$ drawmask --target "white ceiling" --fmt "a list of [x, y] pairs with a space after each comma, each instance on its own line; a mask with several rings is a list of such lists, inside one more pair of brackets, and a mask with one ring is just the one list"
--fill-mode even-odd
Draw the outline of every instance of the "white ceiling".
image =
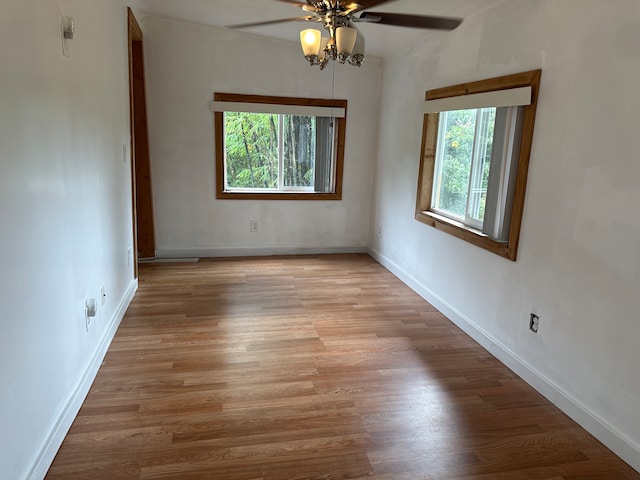
[[[274, 0], [137, 0], [136, 4], [139, 12], [217, 27], [236, 24], [295, 17], [303, 15], [303, 11], [296, 6]], [[432, 15], [467, 18], [506, 0], [392, 0], [370, 10], [411, 14]], [[376, 25], [360, 23], [358, 28], [366, 39], [366, 50], [369, 55], [383, 57], [391, 55], [399, 49], [428, 35], [446, 35], [446, 32], [420, 30], [382, 25]], [[290, 22], [281, 24], [243, 29], [251, 33], [298, 42], [299, 32], [308, 25], [303, 22]]]

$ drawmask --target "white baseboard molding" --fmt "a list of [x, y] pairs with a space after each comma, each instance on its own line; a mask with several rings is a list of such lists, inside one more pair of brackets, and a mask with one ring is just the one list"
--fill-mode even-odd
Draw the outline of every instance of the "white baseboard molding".
[[640, 445], [630, 439], [561, 388], [523, 360], [518, 355], [475, 324], [443, 299], [421, 283], [392, 260], [376, 251], [369, 249], [369, 255], [386, 268], [455, 324], [515, 373], [535, 389], [637, 471], [640, 472]]
[[156, 259], [191, 258], [232, 257], [273, 256], [292, 255], [336, 254], [355, 253], [368, 253], [368, 247], [346, 247], [307, 247], [303, 248], [295, 247], [250, 247], [187, 249], [160, 249], [156, 251]]
[[64, 409], [45, 441], [36, 460], [27, 477], [30, 480], [40, 480], [44, 478], [55, 456], [80, 409], [86, 397], [120, 323], [138, 287], [138, 280], [134, 279], [125, 293], [104, 334], [80, 381], [69, 397]]
[[170, 263], [196, 263], [199, 261], [199, 257], [167, 257], [163, 258], [158, 258], [139, 260], [138, 263], [141, 264], [147, 264]]

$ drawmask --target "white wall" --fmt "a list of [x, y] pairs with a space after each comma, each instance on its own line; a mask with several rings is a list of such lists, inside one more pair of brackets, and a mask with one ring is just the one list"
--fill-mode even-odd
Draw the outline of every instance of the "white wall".
[[[127, 262], [127, 249], [132, 246], [130, 163], [123, 161], [122, 144], [128, 142], [128, 97], [126, 43], [126, 11], [123, 0], [4, 0], [0, 14], [0, 360], [0, 479], [42, 478], [82, 400], [135, 287], [132, 268]], [[71, 44], [71, 59], [61, 55], [60, 15], [74, 16], [77, 34]], [[86, 298], [98, 298], [98, 314], [89, 332], [85, 333], [84, 306]], [[105, 306], [100, 306], [100, 289], [103, 285], [107, 296]]]
[[[384, 263], [594, 433], [640, 470], [640, 375], [639, 323], [640, 299], [640, 171], [638, 129], [640, 58], [640, 3], [635, 0], [513, 0], [467, 21], [456, 31], [434, 36], [384, 64], [381, 125], [372, 227], [373, 253]], [[420, 101], [428, 89], [534, 69], [543, 69], [518, 261], [513, 263], [413, 220], [421, 134]], [[528, 331], [529, 312], [540, 314], [540, 332], [536, 335]]]
[[[255, 36], [236, 31], [207, 27], [149, 16], [140, 19], [145, 31], [145, 58], [148, 89], [152, 178], [155, 213], [157, 256], [211, 256], [235, 254], [263, 254], [293, 252], [366, 250], [369, 243], [370, 200], [372, 187], [380, 71], [380, 63], [370, 58], [361, 69], [342, 65], [335, 69], [335, 83], [331, 65], [323, 72], [308, 66], [298, 44]], [[212, 113], [208, 107], [215, 91], [221, 92], [331, 98], [332, 90], [335, 97], [349, 100], [342, 201], [244, 201], [215, 199], [215, 163]], [[258, 220], [260, 233], [249, 233], [250, 219]]]

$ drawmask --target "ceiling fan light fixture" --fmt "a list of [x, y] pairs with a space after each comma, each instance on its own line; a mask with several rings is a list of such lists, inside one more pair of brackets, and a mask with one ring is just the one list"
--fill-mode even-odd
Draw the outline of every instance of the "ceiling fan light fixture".
[[336, 31], [336, 40], [338, 52], [340, 54], [351, 55], [355, 45], [358, 34], [357, 30], [353, 28], [349, 27], [339, 27]]
[[317, 59], [320, 53], [321, 45], [321, 34], [320, 30], [314, 29], [308, 29], [301, 31], [300, 36], [301, 45], [303, 52], [304, 56], [308, 59], [311, 57], [315, 57]]
[[319, 66], [323, 71], [329, 60], [336, 60], [342, 64], [348, 63], [354, 66], [361, 66], [364, 60], [364, 39], [355, 28], [341, 26], [335, 29], [331, 28], [326, 28], [330, 36], [323, 36], [318, 30], [312, 29], [303, 30], [300, 34], [301, 43], [304, 55], [311, 66]]
[[328, 47], [327, 49], [330, 39], [330, 37], [326, 36], [322, 36], [321, 39], [319, 54], [319, 61], [323, 61], [328, 58]]
[[348, 58], [348, 62], [352, 65], [360, 67], [364, 61], [365, 55], [365, 40], [363, 36], [359, 33], [356, 39], [355, 45], [352, 52], [350, 57]]

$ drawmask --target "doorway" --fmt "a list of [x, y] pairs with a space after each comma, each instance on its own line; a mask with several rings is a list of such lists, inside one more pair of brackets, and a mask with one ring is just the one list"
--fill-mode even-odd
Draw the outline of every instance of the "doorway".
[[151, 259], [155, 257], [155, 244], [151, 179], [147, 119], [142, 31], [130, 7], [128, 13], [129, 86], [130, 90], [130, 124], [132, 173], [133, 225], [133, 236], [134, 240], [133, 257], [135, 277], [138, 275], [138, 259]]

